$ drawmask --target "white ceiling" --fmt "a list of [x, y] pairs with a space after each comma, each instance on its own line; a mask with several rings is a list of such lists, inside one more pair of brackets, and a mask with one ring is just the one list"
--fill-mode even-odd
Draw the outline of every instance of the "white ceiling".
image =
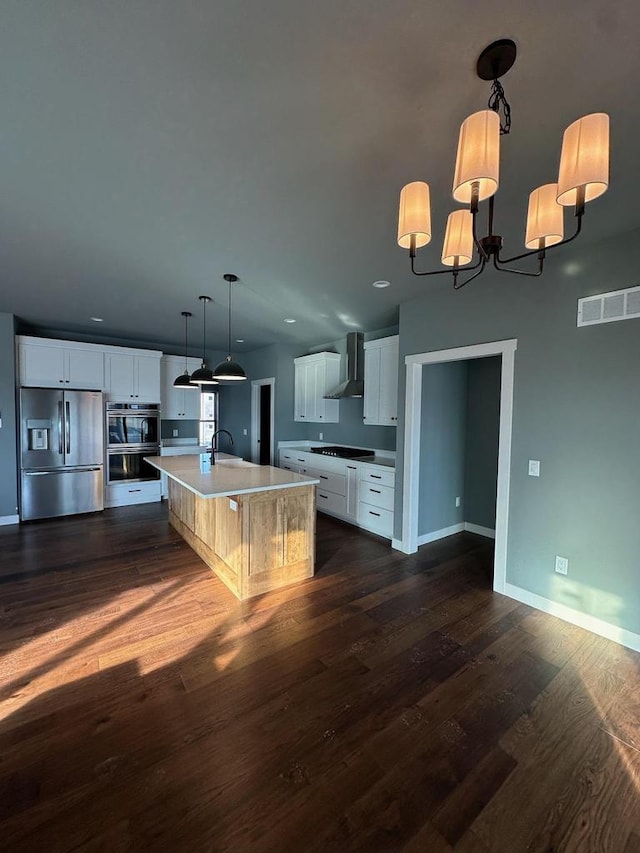
[[[439, 4], [406, 0], [35, 0], [3, 2], [0, 42], [0, 309], [38, 326], [80, 335], [92, 332], [180, 349], [183, 332], [181, 310], [193, 311], [192, 340], [197, 351], [201, 341], [200, 293], [212, 295], [209, 346], [224, 349], [226, 336], [226, 271], [241, 276], [234, 292], [234, 337], [246, 339], [238, 351], [277, 341], [312, 343], [334, 339], [351, 329], [376, 329], [396, 322], [397, 305], [435, 285], [409, 275], [407, 255], [395, 243], [398, 192], [408, 179], [430, 181], [435, 233], [419, 264], [438, 265], [445, 218], [451, 207], [451, 181], [459, 123], [471, 112], [485, 107], [490, 87], [475, 76], [475, 59], [484, 46], [498, 37], [513, 37], [520, 52], [515, 66], [503, 81], [513, 114], [512, 134], [502, 140], [502, 184], [496, 200], [498, 226], [515, 252], [521, 247], [528, 191], [556, 177], [562, 131], [577, 116], [602, 109], [612, 116], [612, 183], [610, 191], [586, 210], [584, 242], [640, 225], [637, 143], [640, 127], [637, 94], [640, 59], [637, 43], [640, 8], [636, 2], [455, 0]], [[370, 287], [375, 279], [389, 279], [394, 286], [382, 291]], [[105, 318], [99, 328], [88, 319], [93, 314]]]

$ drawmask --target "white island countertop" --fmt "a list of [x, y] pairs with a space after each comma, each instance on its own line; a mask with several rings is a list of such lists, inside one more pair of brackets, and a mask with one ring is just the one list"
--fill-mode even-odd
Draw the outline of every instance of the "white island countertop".
[[260, 466], [223, 453], [216, 453], [216, 464], [206, 473], [202, 473], [199, 454], [163, 457], [157, 456], [145, 457], [146, 461], [163, 473], [197, 495], [204, 498], [212, 498], [318, 484], [318, 479], [271, 466]]

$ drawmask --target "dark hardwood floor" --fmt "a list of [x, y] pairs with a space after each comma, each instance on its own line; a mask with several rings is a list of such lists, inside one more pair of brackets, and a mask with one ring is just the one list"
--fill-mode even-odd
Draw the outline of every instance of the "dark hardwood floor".
[[1, 704], [0, 709], [0, 848], [9, 851], [409, 851], [473, 853], [535, 851], [640, 851], [640, 655], [491, 592], [491, 542], [466, 533], [426, 546], [411, 557], [392, 551], [386, 542], [323, 516], [319, 517], [316, 578], [241, 605], [167, 525], [165, 506], [153, 505], [106, 511], [100, 515], [0, 529]]

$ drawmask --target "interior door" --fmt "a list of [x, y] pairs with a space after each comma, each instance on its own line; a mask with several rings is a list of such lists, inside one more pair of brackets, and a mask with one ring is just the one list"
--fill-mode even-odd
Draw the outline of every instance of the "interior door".
[[259, 408], [259, 464], [263, 465], [267, 465], [271, 464], [271, 397], [272, 385], [260, 385]]

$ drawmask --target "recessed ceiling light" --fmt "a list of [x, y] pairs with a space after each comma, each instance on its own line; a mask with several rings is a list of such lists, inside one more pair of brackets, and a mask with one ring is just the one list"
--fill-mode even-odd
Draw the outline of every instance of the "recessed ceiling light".
[[372, 286], [380, 289], [385, 288], [390, 286], [390, 282], [385, 280], [377, 280], [372, 283]]
[[285, 323], [292, 324], [296, 322], [296, 320], [292, 318], [285, 318], [284, 321]]
[[91, 320], [98, 323], [103, 322], [103, 318], [94, 316], [91, 316], [90, 319]]

